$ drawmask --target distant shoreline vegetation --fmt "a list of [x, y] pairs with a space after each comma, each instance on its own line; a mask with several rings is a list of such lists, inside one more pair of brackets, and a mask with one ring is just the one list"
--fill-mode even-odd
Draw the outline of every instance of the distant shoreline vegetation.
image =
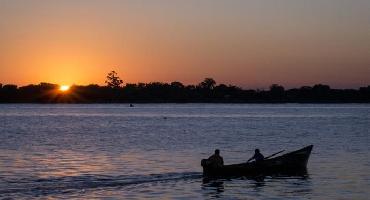
[[304, 86], [297, 88], [285, 90], [283, 86], [276, 84], [271, 85], [269, 90], [259, 90], [243, 89], [234, 85], [217, 84], [212, 78], [208, 78], [196, 85], [184, 85], [180, 82], [163, 83], [159, 82], [143, 83], [134, 84], [128, 83], [123, 86], [123, 82], [113, 70], [107, 77], [106, 86], [101, 86], [94, 84], [84, 86], [74, 85], [70, 87], [68, 91], [61, 91], [59, 85], [48, 83], [41, 83], [37, 85], [30, 85], [19, 87], [10, 84], [4, 85], [0, 84], [0, 103], [370, 103], [370, 85], [356, 89], [332, 89], [327, 85], [318, 84], [313, 86]]

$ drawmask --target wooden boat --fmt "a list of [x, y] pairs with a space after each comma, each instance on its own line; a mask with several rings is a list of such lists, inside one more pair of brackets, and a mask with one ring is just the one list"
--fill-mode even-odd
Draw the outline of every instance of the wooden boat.
[[307, 173], [306, 172], [307, 163], [313, 147], [313, 145], [310, 145], [299, 150], [295, 151], [276, 157], [264, 160], [257, 163], [256, 162], [225, 165], [217, 167], [212, 166], [212, 165], [208, 159], [204, 159], [200, 162], [203, 168], [203, 175], [210, 177], [224, 177], [247, 176], [272, 175], [276, 174], [277, 175], [294, 175], [303, 173]]

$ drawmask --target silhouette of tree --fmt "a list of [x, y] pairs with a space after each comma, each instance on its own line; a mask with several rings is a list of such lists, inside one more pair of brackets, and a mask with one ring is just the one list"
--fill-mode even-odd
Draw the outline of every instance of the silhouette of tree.
[[183, 89], [184, 87], [184, 86], [181, 82], [173, 81], [175, 82], [171, 82], [171, 84], [170, 84], [172, 88], [177, 89]]
[[313, 94], [313, 98], [321, 102], [325, 102], [329, 101], [330, 97], [331, 93], [330, 95], [331, 90], [329, 86], [327, 85], [319, 84], [317, 84], [313, 86], [312, 90]]
[[284, 93], [285, 90], [283, 86], [276, 84], [272, 84], [270, 87], [270, 92], [279, 94]]
[[56, 84], [42, 82], [37, 86], [40, 87], [42, 89], [46, 90], [50, 90], [57, 89], [60, 87]]
[[112, 71], [107, 75], [105, 83], [107, 83], [107, 86], [111, 88], [120, 88], [123, 82], [118, 76], [118, 74], [114, 71]]
[[199, 86], [202, 89], [210, 90], [214, 89], [215, 85], [216, 85], [216, 81], [214, 79], [210, 78], [205, 78], [203, 82], [199, 83], [198, 87]]
[[330, 86], [321, 84], [316, 84], [313, 88], [312, 87], [313, 91], [315, 91], [319, 93], [328, 93], [326, 92], [330, 91]]
[[3, 102], [13, 103], [14, 102], [18, 102], [18, 89], [17, 85], [9, 84], [7, 84], [2, 86], [1, 91], [0, 101]]
[[2, 90], [7, 91], [16, 91], [18, 87], [16, 86], [18, 85], [9, 84], [7, 84], [3, 86], [2, 89]]
[[370, 99], [370, 85], [366, 87], [361, 87], [359, 90], [361, 100], [365, 100], [365, 101]]
[[272, 84], [270, 87], [270, 99], [275, 102], [279, 102], [284, 101], [285, 94], [285, 90], [283, 86], [276, 84]]

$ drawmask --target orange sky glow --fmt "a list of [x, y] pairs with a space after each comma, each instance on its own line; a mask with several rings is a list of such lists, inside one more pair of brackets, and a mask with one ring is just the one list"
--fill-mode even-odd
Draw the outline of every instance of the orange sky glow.
[[271, 84], [276, 83], [291, 87], [321, 83], [341, 88], [353, 88], [370, 85], [370, 1], [321, 0], [305, 1], [288, 0], [282, 1], [242, 1], [210, 0], [198, 1], [192, 0], [184, 1], [162, 0], [155, 1], [75, 0], [44, 1], [39, 0], [2, 0], [0, 6], [0, 83], [23, 85], [47, 82], [63, 85], [85, 85], [93, 83], [103, 85], [107, 73], [112, 70], [116, 70], [125, 83], [149, 82], [156, 81], [165, 82], [178, 81], [188, 84], [196, 84], [206, 77], [212, 77], [219, 83], [233, 84], [246, 88], [267, 88]]

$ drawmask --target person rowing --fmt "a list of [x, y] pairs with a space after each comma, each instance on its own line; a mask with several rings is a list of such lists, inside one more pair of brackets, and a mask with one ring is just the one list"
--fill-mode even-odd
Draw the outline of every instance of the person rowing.
[[259, 149], [255, 149], [255, 154], [246, 162], [248, 163], [252, 160], [254, 159], [256, 162], [257, 163], [258, 163], [264, 160], [266, 158], [261, 154]]
[[220, 150], [218, 149], [216, 149], [214, 154], [208, 158], [208, 159], [213, 167], [219, 167], [224, 165], [224, 163], [223, 159], [220, 155]]

